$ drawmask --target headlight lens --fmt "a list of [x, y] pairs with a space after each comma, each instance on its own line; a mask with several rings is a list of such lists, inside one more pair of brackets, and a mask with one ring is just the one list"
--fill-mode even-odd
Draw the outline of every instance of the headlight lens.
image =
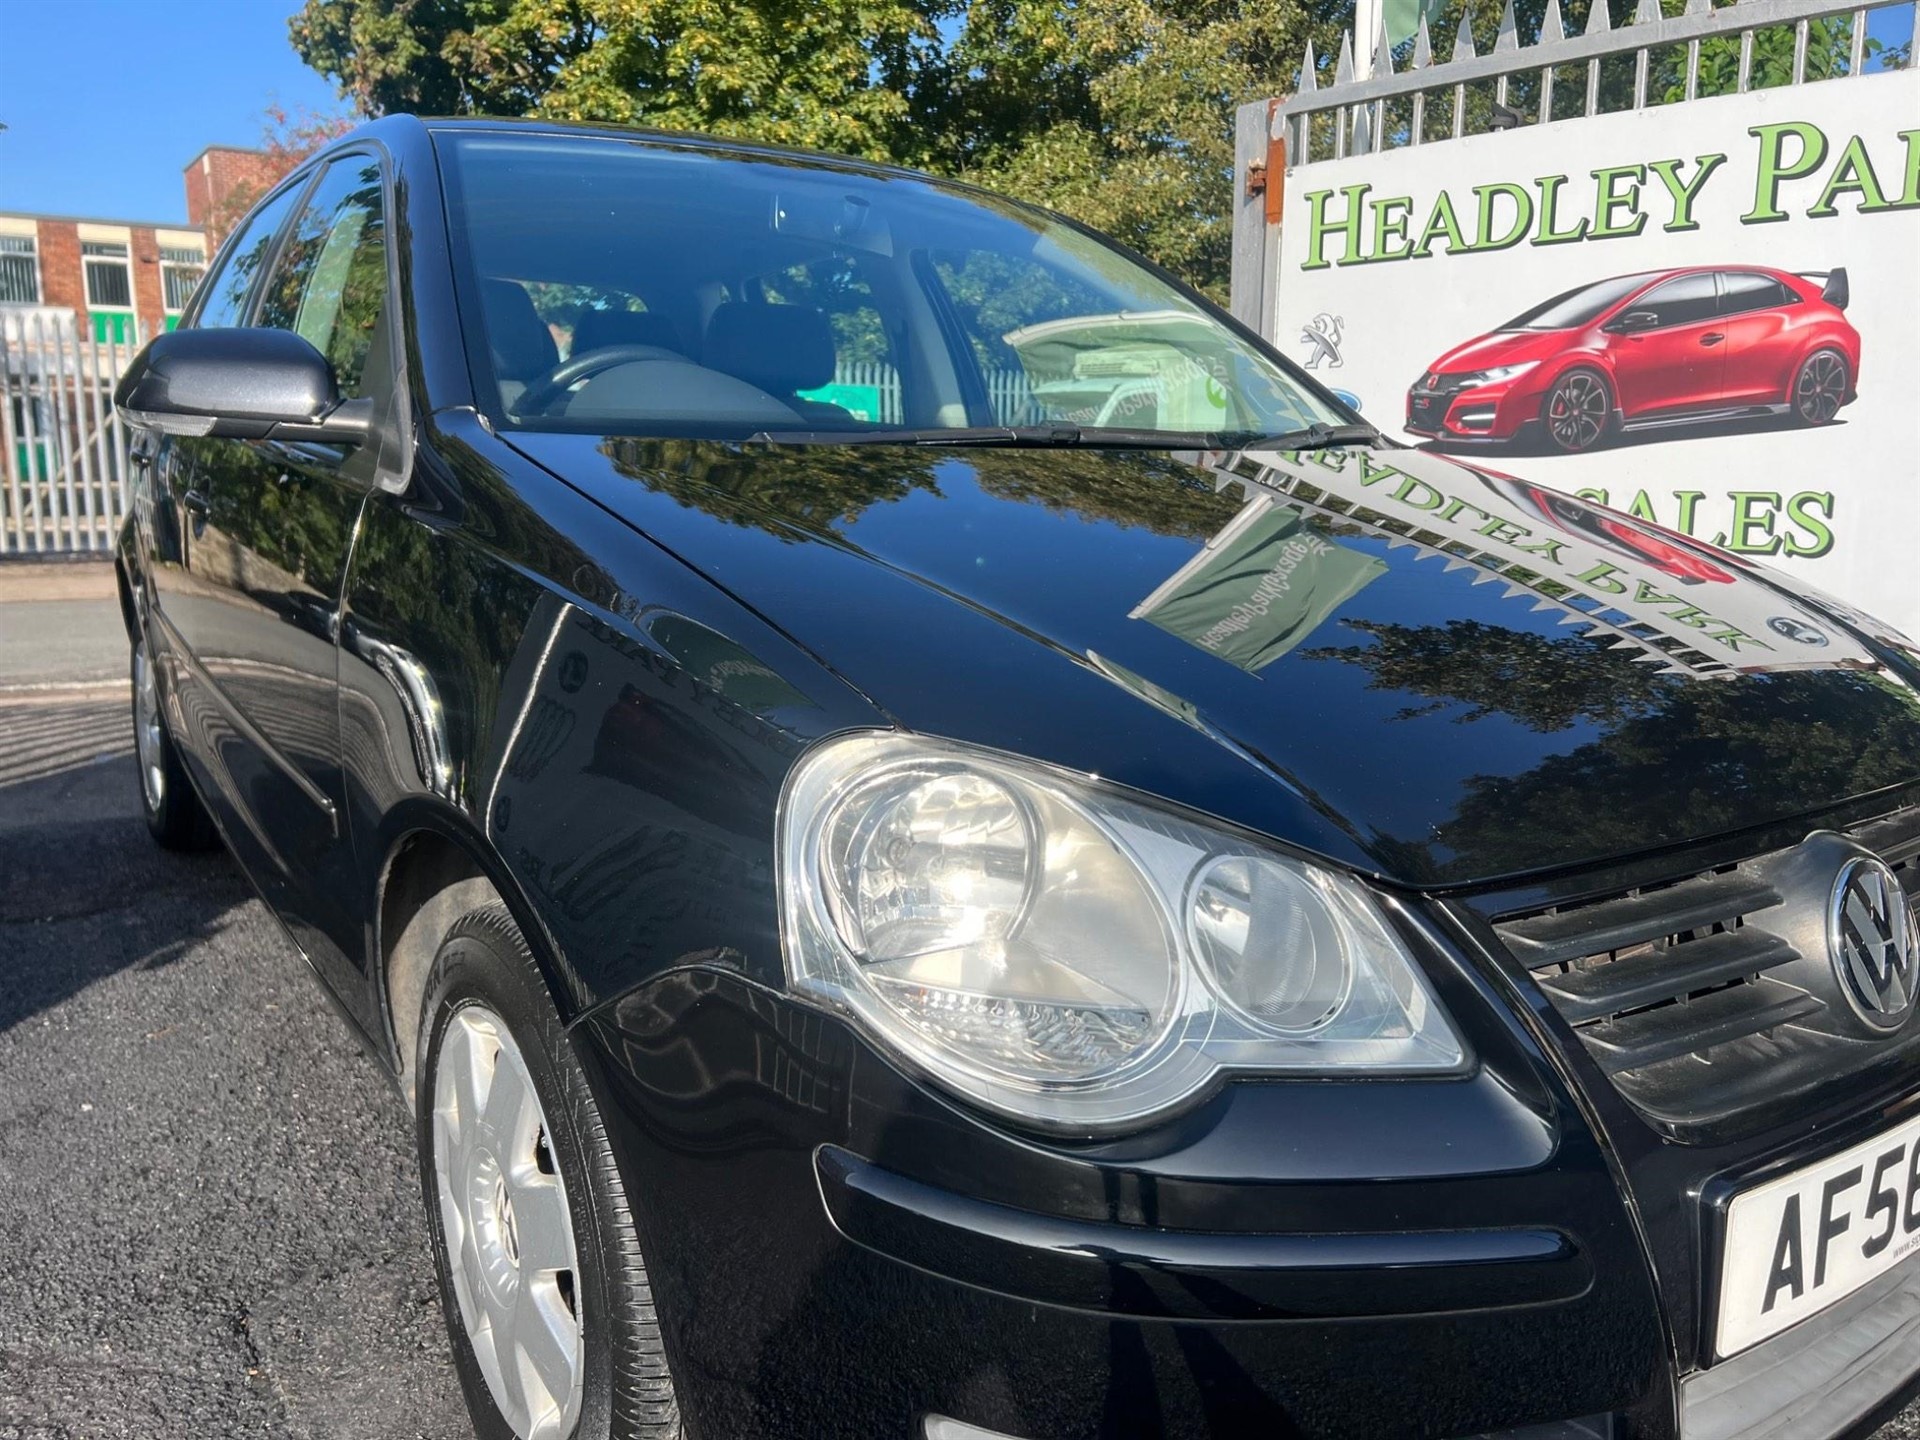
[[1473, 388], [1512, 380], [1536, 368], [1538, 361], [1530, 361], [1494, 367], [1470, 373], [1462, 377], [1462, 388]]
[[1049, 768], [944, 742], [890, 734], [860, 734], [821, 745], [796, 768], [782, 806], [780, 854], [788, 962], [795, 987], [855, 1015], [883, 1045], [973, 1101], [1026, 1121], [1092, 1132], [1135, 1123], [1189, 1099], [1221, 1070], [1438, 1073], [1460, 1068], [1466, 1053], [1411, 960], [1357, 883]]

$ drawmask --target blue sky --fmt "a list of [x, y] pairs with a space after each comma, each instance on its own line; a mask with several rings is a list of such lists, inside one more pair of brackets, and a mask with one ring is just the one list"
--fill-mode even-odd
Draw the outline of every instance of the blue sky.
[[7, 58], [0, 74], [0, 208], [118, 219], [185, 221], [182, 168], [209, 143], [258, 146], [269, 103], [333, 114], [343, 109], [330, 84], [302, 63], [288, 42], [286, 20], [300, 0], [0, 0], [0, 44]]

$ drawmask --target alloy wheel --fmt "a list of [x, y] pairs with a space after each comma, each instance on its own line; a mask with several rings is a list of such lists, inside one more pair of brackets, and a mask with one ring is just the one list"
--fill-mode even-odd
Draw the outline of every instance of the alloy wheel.
[[135, 694], [135, 739], [144, 797], [150, 813], [159, 814], [166, 800], [166, 774], [164, 741], [155, 673], [145, 642], [141, 640], [134, 648]]
[[434, 1074], [433, 1149], [436, 1190], [453, 1285], [463, 1326], [496, 1408], [521, 1440], [569, 1435], [580, 1413], [584, 1389], [584, 1351], [577, 1282], [579, 1270], [568, 1198], [548, 1141], [548, 1126], [524, 1058], [502, 1018], [481, 1004], [468, 1004], [448, 1019]]
[[1610, 400], [1605, 385], [1597, 376], [1585, 371], [1574, 371], [1560, 380], [1549, 395], [1545, 420], [1550, 437], [1557, 447], [1566, 451], [1579, 451], [1591, 447], [1605, 432], [1610, 414]]
[[1794, 397], [1795, 412], [1803, 423], [1814, 425], [1824, 424], [1832, 420], [1845, 400], [1847, 373], [1844, 358], [1832, 351], [1815, 352], [1802, 366], [1796, 379]]

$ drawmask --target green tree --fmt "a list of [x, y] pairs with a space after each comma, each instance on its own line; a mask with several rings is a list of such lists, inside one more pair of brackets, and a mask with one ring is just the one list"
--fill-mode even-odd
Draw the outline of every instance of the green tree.
[[646, 124], [819, 148], [921, 166], [1045, 203], [1116, 235], [1223, 298], [1230, 252], [1233, 108], [1285, 86], [1310, 39], [1321, 52], [1336, 46], [1346, 8], [1332, 0], [833, 0], [309, 0], [289, 23], [295, 49], [363, 112], [508, 114]]
[[950, 129], [959, 144], [957, 172], [1005, 192], [1051, 206], [1108, 232], [1223, 300], [1232, 247], [1234, 111], [1241, 102], [1289, 90], [1309, 40], [1321, 54], [1335, 49], [1351, 8], [1322, 0], [1080, 0], [1058, 5], [1012, 0], [977, 0], [946, 60], [954, 76]]
[[258, 182], [242, 181], [231, 188], [211, 210], [206, 221], [210, 239], [217, 245], [273, 185], [317, 150], [351, 129], [355, 121], [348, 115], [323, 115], [307, 110], [290, 111], [276, 104], [264, 110], [260, 149], [263, 157]]
[[915, 151], [914, 82], [938, 44], [937, 21], [952, 8], [950, 0], [865, 0], [813, 3], [806, 0], [359, 0], [310, 0], [289, 22], [295, 50], [365, 112], [531, 115], [699, 130], [890, 160]]

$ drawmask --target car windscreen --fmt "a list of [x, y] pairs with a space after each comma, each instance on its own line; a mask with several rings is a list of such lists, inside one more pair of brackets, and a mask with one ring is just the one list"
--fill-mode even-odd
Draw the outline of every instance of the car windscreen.
[[507, 428], [742, 439], [758, 434], [865, 434], [897, 430], [923, 440], [982, 427], [1055, 426], [1172, 436], [1273, 434], [1356, 419], [1271, 352], [1237, 332], [1199, 297], [1060, 218], [995, 197], [910, 176], [791, 157], [722, 151], [652, 139], [448, 129], [437, 132], [471, 363], [484, 406]]
[[1501, 330], [1552, 330], [1576, 328], [1590, 324], [1621, 300], [1648, 282], [1652, 275], [1643, 273], [1615, 277], [1569, 290], [1527, 310], [1497, 328]]

